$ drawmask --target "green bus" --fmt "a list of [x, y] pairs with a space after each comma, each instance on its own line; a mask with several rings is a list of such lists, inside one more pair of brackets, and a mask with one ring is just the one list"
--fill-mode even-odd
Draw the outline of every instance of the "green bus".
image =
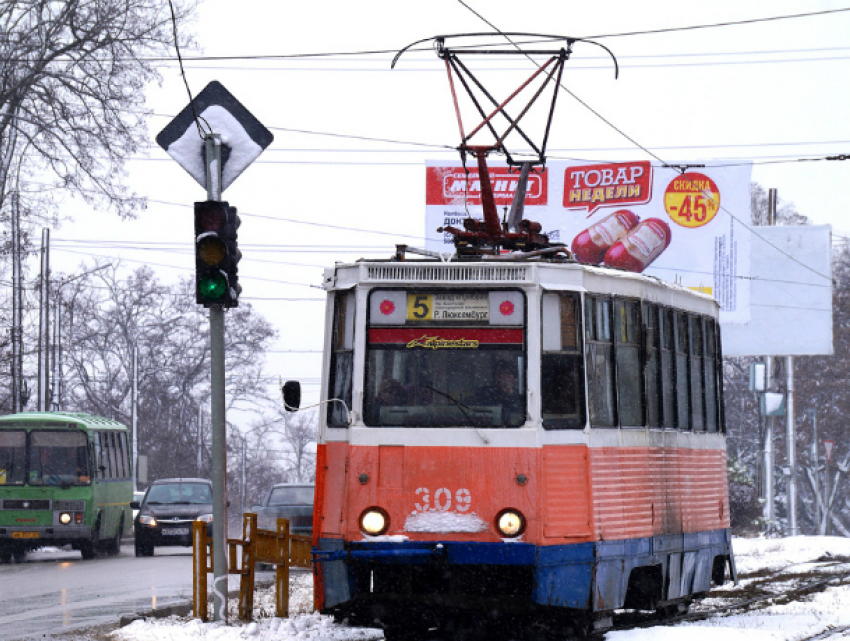
[[68, 544], [80, 551], [84, 559], [90, 559], [101, 553], [115, 556], [120, 550], [121, 537], [132, 528], [132, 476], [127, 426], [112, 420], [79, 413], [53, 412], [26, 412], [0, 417], [0, 561], [9, 562], [13, 556], [18, 563], [25, 559], [27, 551], [48, 545], [60, 546]]

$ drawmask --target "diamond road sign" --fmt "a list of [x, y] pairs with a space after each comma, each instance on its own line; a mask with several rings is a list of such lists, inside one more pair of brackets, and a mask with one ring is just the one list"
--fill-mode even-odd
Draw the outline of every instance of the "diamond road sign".
[[240, 102], [217, 81], [212, 81], [156, 137], [156, 142], [202, 186], [206, 188], [203, 132], [221, 135], [222, 144], [222, 192], [272, 143], [273, 134], [256, 119]]

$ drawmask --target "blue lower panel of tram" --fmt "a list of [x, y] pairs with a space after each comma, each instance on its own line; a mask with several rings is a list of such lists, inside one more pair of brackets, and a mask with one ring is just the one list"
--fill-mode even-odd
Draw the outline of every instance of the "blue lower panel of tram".
[[319, 549], [314, 550], [314, 559], [322, 568], [325, 609], [346, 602], [371, 587], [362, 581], [363, 573], [377, 569], [382, 572], [400, 571], [404, 566], [419, 566], [419, 572], [427, 571], [429, 567], [460, 571], [464, 568], [491, 568], [505, 576], [512, 566], [519, 572], [527, 572], [530, 579], [526, 596], [535, 604], [596, 611], [603, 611], [623, 607], [631, 573], [636, 568], [654, 567], [666, 588], [662, 600], [672, 600], [707, 591], [710, 587], [715, 557], [731, 556], [731, 535], [727, 529], [705, 532], [603, 542], [547, 546], [537, 546], [525, 543], [394, 542], [353, 542], [346, 544], [340, 539], [319, 539]]

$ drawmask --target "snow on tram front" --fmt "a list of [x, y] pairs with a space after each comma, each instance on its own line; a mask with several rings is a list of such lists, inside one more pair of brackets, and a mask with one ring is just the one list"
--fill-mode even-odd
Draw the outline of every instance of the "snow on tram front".
[[478, 628], [495, 615], [524, 618], [539, 628], [605, 629], [616, 608], [679, 610], [734, 572], [730, 534], [717, 303], [709, 297], [647, 276], [578, 264], [571, 260], [504, 256], [447, 262], [439, 260], [389, 260], [340, 265], [326, 272], [328, 303], [316, 484], [314, 547], [317, 607], [352, 622], [383, 627], [389, 639], [459, 621], [475, 621]]

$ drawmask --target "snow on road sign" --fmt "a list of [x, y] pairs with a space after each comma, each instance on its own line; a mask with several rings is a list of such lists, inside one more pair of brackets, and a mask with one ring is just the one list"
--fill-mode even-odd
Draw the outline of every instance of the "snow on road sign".
[[203, 129], [221, 136], [222, 148], [222, 192], [254, 161], [273, 140], [273, 134], [265, 127], [231, 94], [218, 81], [212, 81], [156, 136], [156, 142], [202, 186], [206, 188], [204, 153], [204, 141], [195, 119], [196, 115]]

